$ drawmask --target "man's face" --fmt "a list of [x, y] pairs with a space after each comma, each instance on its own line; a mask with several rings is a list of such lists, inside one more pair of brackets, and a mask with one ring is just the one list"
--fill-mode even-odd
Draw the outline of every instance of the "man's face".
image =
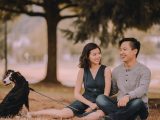
[[132, 49], [129, 41], [125, 41], [127, 42], [123, 42], [120, 47], [120, 58], [121, 58], [123, 62], [128, 62], [136, 58], [137, 49]]

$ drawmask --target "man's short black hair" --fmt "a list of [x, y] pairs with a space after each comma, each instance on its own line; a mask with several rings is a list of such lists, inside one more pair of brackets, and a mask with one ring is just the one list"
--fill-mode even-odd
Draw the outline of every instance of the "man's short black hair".
[[123, 39], [119, 41], [119, 48], [123, 42], [130, 42], [130, 45], [132, 49], [137, 49], [136, 58], [138, 56], [140, 49], [141, 44], [140, 43], [137, 39], [133, 38], [123, 38]]

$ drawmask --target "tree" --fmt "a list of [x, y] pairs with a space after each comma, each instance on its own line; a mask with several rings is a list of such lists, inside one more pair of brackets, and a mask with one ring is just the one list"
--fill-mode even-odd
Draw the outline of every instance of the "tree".
[[80, 14], [81, 16], [72, 23], [75, 27], [74, 31], [70, 30], [63, 30], [68, 38], [69, 39], [73, 39], [77, 44], [77, 42], [92, 38], [94, 39], [98, 39], [101, 41], [101, 45], [105, 46], [109, 46], [108, 45], [110, 41], [112, 44], [118, 43], [116, 42], [123, 37], [125, 31], [130, 28], [136, 28], [140, 30], [146, 31], [149, 28], [154, 24], [160, 24], [160, 4], [159, 0], [86, 0], [88, 1], [82, 0], [73, 0], [73, 3], [77, 4], [80, 8], [81, 9]]
[[[117, 43], [118, 38], [123, 37], [123, 34], [126, 29], [135, 27], [141, 30], [145, 30], [150, 27], [154, 24], [160, 24], [160, 4], [159, 0], [101, 0], [0, 0], [0, 9], [3, 10], [16, 13], [22, 13], [26, 14], [30, 16], [37, 16], [44, 17], [46, 21], [48, 30], [48, 61], [47, 74], [45, 80], [50, 82], [52, 81], [57, 82], [56, 75], [56, 43], [57, 45], [56, 36], [56, 32], [57, 24], [63, 19], [77, 17], [74, 19], [73, 26], [75, 26], [74, 31], [70, 30], [62, 30], [66, 35], [69, 39], [73, 39], [77, 44], [80, 40], [82, 42], [88, 39], [98, 39], [101, 41], [101, 45], [106, 46], [111, 42], [113, 44]], [[63, 16], [60, 13], [64, 10], [69, 8], [76, 14]], [[34, 5], [42, 8], [44, 12], [34, 11]], [[109, 25], [113, 25], [112, 29], [110, 29]]]
[[[71, 15], [61, 16], [60, 13], [64, 10], [68, 8], [71, 8], [76, 6], [75, 4], [71, 4], [73, 3], [69, 0], [0, 0], [0, 12], [6, 11], [7, 13], [14, 14], [12, 13], [21, 14], [25, 14], [31, 16], [35, 16], [42, 17], [46, 20], [48, 36], [48, 59], [47, 70], [47, 74], [45, 78], [45, 81], [48, 82], [57, 83], [56, 70], [57, 70], [56, 66], [57, 60], [56, 62], [57, 50], [57, 46], [56, 48], [57, 42], [57, 37], [56, 33], [57, 25], [61, 20], [68, 18], [77, 17], [77, 15]], [[35, 6], [42, 8], [42, 11], [35, 11]]]
[[3, 37], [0, 37], [0, 45], [1, 43], [0, 47], [1, 51], [0, 54], [0, 58], [4, 58], [5, 60], [5, 70], [4, 71], [6, 72], [8, 66], [7, 51], [7, 31], [8, 33], [7, 26], [7, 20], [12, 18], [13, 16], [14, 18], [14, 14], [12, 15], [7, 14], [9, 13], [4, 12], [0, 12], [0, 19], [3, 21], [0, 21], [0, 33], [1, 33]]
[[[4, 47], [3, 49], [4, 45], [4, 35], [3, 38], [1, 35], [0, 37], [0, 58], [1, 60], [4, 56]], [[3, 34], [3, 25], [1, 21], [0, 24], [0, 34]]]

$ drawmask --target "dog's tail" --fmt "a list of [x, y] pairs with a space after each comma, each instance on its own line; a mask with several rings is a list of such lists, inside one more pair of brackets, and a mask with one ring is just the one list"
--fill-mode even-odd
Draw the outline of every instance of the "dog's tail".
[[[29, 112], [29, 101], [28, 97], [30, 90], [30, 89], [27, 84], [27, 88], [28, 88], [26, 92], [27, 96], [26, 94], [27, 99], [26, 97], [25, 102], [25, 106]], [[27, 83], [28, 85], [28, 82]]]
[[26, 107], [29, 112], [29, 101], [30, 100], [26, 99], [25, 104]]

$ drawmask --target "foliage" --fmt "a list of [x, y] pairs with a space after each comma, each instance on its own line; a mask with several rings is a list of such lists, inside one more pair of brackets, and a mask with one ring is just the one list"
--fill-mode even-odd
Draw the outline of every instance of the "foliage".
[[[70, 39], [74, 40], [76, 44], [79, 41], [83, 42], [88, 39], [93, 39], [97, 38], [101, 41], [101, 45], [107, 46], [110, 42], [114, 44], [115, 44], [117, 39], [123, 37], [124, 31], [129, 28], [137, 28], [141, 30], [146, 30], [152, 26], [154, 24], [159, 24], [160, 22], [160, 2], [157, 0], [140, 0], [142, 1], [136, 0], [133, 1], [129, 0], [120, 0], [122, 1], [114, 0], [87, 0], [89, 1], [83, 0], [75, 0], [69, 1], [61, 0], [57, 2], [51, 2], [49, 3], [54, 3], [59, 6], [58, 7], [57, 13], [62, 11], [67, 8], [73, 8], [69, 10], [73, 12], [78, 16], [74, 21], [73, 24], [74, 28], [75, 27], [74, 31], [72, 30], [61, 30], [66, 33], [66, 36]], [[27, 14], [31, 16], [44, 16], [45, 18], [45, 12], [33, 12], [34, 9], [32, 5], [35, 5], [41, 7], [45, 10], [46, 4], [50, 4], [44, 0], [11, 0], [13, 1], [7, 0], [1, 0], [0, 2], [2, 3], [0, 9], [5, 9], [3, 10], [11, 11], [17, 13], [23, 13]], [[110, 21], [113, 25], [112, 30], [110, 30], [109, 25]], [[70, 18], [72, 16], [64, 16], [60, 19], [66, 18]], [[10, 9], [7, 7], [12, 7], [15, 9]], [[2, 7], [2, 5], [5, 5], [6, 7]], [[53, 7], [57, 7], [55, 6], [53, 5]], [[76, 8], [74, 7], [77, 6]]]
[[[84, 42], [83, 41], [90, 38], [94, 39], [97, 38], [100, 40], [102, 45], [107, 46], [110, 42], [114, 44], [115, 44], [117, 39], [123, 37], [124, 32], [129, 28], [136, 28], [140, 30], [146, 31], [149, 28], [154, 24], [160, 24], [160, 4], [159, 0], [107, 0], [86, 0], [88, 1], [82, 0], [73, 0], [74, 3], [78, 4], [78, 5], [80, 9], [80, 17], [74, 20], [73, 24], [75, 28], [74, 27], [74, 31], [70, 30], [68, 30], [64, 31], [66, 35], [69, 39], [73, 39], [76, 43], [80, 41]], [[113, 25], [112, 29], [109, 29], [109, 25], [110, 21]]]

